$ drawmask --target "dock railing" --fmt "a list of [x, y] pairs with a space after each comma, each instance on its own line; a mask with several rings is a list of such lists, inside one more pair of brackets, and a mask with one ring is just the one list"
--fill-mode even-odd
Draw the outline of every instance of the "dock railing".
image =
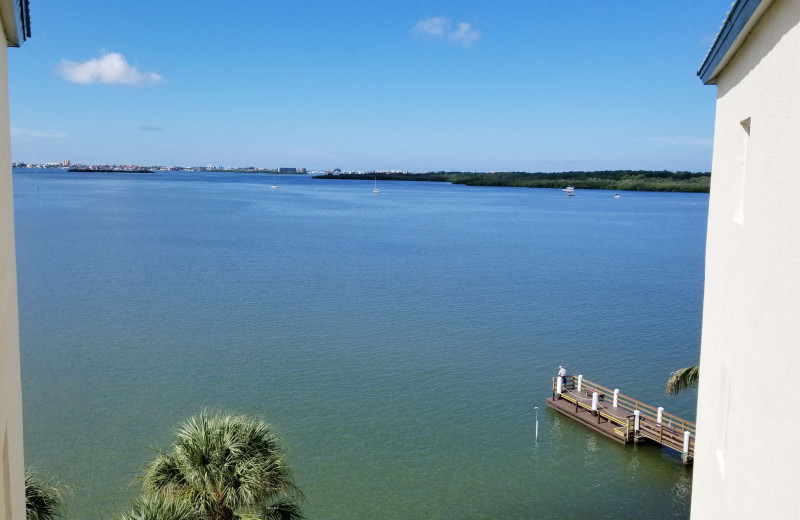
[[[582, 375], [566, 375], [561, 391], [579, 392], [589, 398], [597, 391], [599, 400], [603, 402], [604, 406], [615, 406], [630, 413], [623, 418], [618, 415], [612, 416], [598, 410], [598, 414], [618, 424], [614, 431], [624, 437], [626, 442], [633, 440], [636, 435], [635, 426], [635, 412], [639, 412], [639, 427], [638, 434], [685, 454], [689, 459], [693, 459], [696, 430], [696, 424], [691, 422], [627, 395], [583, 378]], [[553, 377], [553, 396], [558, 395], [558, 377]], [[581, 404], [585, 408], [589, 409], [587, 405]]]

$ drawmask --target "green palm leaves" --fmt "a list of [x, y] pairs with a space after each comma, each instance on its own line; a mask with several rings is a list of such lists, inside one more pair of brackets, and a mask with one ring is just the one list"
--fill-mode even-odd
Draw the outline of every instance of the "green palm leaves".
[[203, 520], [203, 518], [192, 505], [186, 502], [165, 502], [159, 499], [151, 497], [142, 497], [136, 501], [130, 511], [120, 516], [118, 520]]
[[45, 479], [39, 476], [33, 471], [29, 469], [25, 471], [25, 475], [26, 520], [53, 520], [55, 517], [60, 516], [59, 512], [63, 506], [66, 494], [70, 491], [68, 488], [54, 481]]
[[699, 383], [699, 366], [693, 366], [691, 367], [686, 367], [673, 372], [667, 382], [665, 392], [670, 395], [675, 395], [689, 388], [697, 388]]
[[142, 478], [144, 498], [135, 504], [133, 509], [119, 520], [202, 520], [230, 520], [242, 518], [280, 519], [289, 520], [303, 518], [298, 505], [303, 496], [294, 483], [277, 438], [266, 423], [246, 417], [205, 411], [186, 421], [176, 432], [176, 440], [169, 451], [159, 451]]

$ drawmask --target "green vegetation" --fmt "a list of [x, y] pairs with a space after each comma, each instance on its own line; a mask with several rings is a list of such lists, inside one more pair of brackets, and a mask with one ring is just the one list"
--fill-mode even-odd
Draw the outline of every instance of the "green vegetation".
[[203, 520], [203, 517], [187, 502], [166, 502], [156, 498], [148, 497], [142, 497], [134, 502], [131, 510], [120, 516], [118, 520]]
[[690, 367], [686, 367], [673, 372], [667, 382], [665, 390], [668, 395], [675, 395], [689, 388], [697, 388], [699, 383], [699, 366], [694, 366]]
[[143, 495], [128, 512], [120, 516], [119, 520], [227, 520], [272, 519], [291, 520], [303, 518], [298, 503], [304, 498], [294, 483], [277, 438], [265, 422], [242, 416], [205, 411], [182, 424], [175, 433], [177, 439], [168, 452], [157, 450], [157, 456], [149, 465], [142, 477]]
[[59, 516], [64, 504], [67, 495], [69, 491], [67, 487], [53, 480], [45, 479], [38, 475], [33, 470], [27, 469], [25, 475], [26, 520], [52, 520]]
[[577, 189], [599, 189], [617, 191], [709, 192], [710, 180], [710, 173], [675, 172], [663, 171], [613, 170], [588, 172], [584, 171], [552, 173], [503, 172], [485, 173], [463, 172], [431, 172], [418, 174], [400, 173], [350, 174], [328, 174], [313, 177], [329, 179], [366, 179], [439, 182], [447, 182], [472, 186], [493, 186], [543, 188], [563, 188], [569, 184]]

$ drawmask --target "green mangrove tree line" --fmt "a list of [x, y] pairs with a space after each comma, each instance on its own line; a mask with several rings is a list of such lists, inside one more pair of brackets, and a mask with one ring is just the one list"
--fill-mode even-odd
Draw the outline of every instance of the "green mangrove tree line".
[[444, 182], [474, 186], [494, 186], [540, 188], [563, 188], [569, 184], [577, 189], [598, 189], [618, 191], [709, 192], [710, 180], [710, 173], [704, 172], [628, 170], [611, 170], [607, 171], [579, 171], [552, 173], [506, 172], [483, 173], [479, 172], [447, 172], [443, 171], [422, 173], [335, 173], [316, 176], [314, 178], [341, 179], [411, 181]]

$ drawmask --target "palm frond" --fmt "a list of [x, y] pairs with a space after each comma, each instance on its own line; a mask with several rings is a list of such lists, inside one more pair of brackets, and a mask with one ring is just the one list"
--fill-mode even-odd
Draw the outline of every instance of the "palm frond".
[[677, 370], [671, 374], [666, 385], [665, 392], [669, 395], [675, 395], [689, 388], [698, 388], [699, 382], [699, 366], [694, 366], [690, 367], [687, 367]]
[[233, 415], [211, 410], [206, 410], [186, 421], [176, 430], [176, 440], [167, 452], [158, 451], [157, 458], [148, 466], [142, 481], [145, 493], [164, 501], [187, 501], [206, 518], [229, 518], [233, 515], [256, 514], [271, 510], [273, 499], [282, 497], [275, 508], [274, 518], [299, 518], [299, 508], [292, 499], [302, 500], [302, 495], [296, 487], [281, 448], [280, 441], [266, 422], [240, 415]]
[[278, 501], [263, 509], [260, 518], [263, 520], [301, 520], [305, 519], [298, 504], [291, 500], [287, 499]]
[[26, 469], [25, 474], [26, 520], [51, 520], [59, 516], [70, 489], [54, 480], [50, 479], [45, 479], [36, 474], [32, 469]]
[[149, 497], [145, 496], [137, 500], [129, 511], [117, 517], [117, 520], [202, 520], [201, 514], [187, 501], [165, 501], [156, 497]]

